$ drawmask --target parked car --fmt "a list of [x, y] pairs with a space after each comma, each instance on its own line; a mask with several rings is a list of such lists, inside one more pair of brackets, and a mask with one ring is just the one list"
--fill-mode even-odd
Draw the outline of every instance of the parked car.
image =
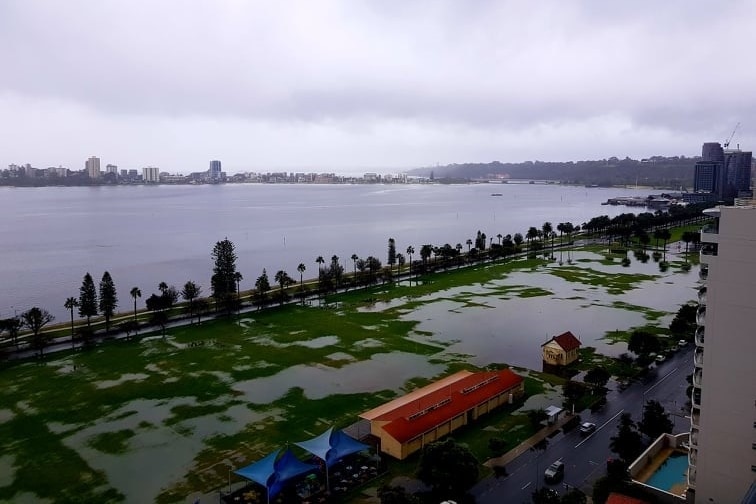
[[682, 339], [678, 341], [678, 345], [679, 347], [683, 347], [687, 345], [688, 344], [687, 340]]
[[596, 424], [594, 423], [589, 422], [585, 422], [583, 423], [582, 423], [579, 430], [581, 434], [582, 435], [586, 436], [592, 433], [596, 430]]
[[564, 463], [558, 460], [552, 463], [545, 471], [544, 475], [546, 483], [557, 483], [563, 479], [564, 475]]
[[657, 362], [664, 362], [666, 358], [663, 354], [660, 354], [656, 356], [655, 359]]

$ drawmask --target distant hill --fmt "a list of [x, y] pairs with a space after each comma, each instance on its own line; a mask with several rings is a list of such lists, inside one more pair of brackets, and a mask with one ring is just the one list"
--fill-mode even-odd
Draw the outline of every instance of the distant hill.
[[628, 157], [621, 159], [614, 157], [596, 161], [556, 162], [528, 161], [521, 163], [503, 163], [496, 161], [489, 163], [469, 163], [421, 168], [410, 171], [409, 175], [426, 176], [439, 180], [450, 179], [455, 181], [496, 179], [505, 177], [516, 179], [553, 180], [568, 184], [610, 186], [640, 185], [679, 190], [692, 188], [695, 162], [701, 158], [675, 157], [657, 157], [641, 160], [635, 160]]

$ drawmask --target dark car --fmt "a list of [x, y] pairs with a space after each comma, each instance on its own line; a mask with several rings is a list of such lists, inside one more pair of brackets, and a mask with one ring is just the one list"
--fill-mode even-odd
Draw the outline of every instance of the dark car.
[[564, 463], [560, 461], [554, 461], [545, 471], [544, 476], [546, 482], [551, 483], [557, 483], [563, 479], [564, 475]]

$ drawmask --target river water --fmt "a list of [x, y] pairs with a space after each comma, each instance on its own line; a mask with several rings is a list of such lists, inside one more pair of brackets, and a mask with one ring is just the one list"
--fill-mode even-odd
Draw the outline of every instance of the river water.
[[242, 290], [250, 288], [265, 267], [271, 279], [281, 268], [297, 279], [297, 264], [306, 264], [305, 278], [317, 276], [316, 257], [338, 255], [348, 271], [352, 269], [351, 255], [375, 256], [385, 263], [388, 238], [394, 237], [399, 253], [411, 245], [419, 252], [421, 244], [463, 244], [480, 230], [490, 236], [525, 233], [530, 226], [540, 227], [544, 221], [580, 224], [599, 214], [613, 216], [631, 209], [600, 205], [610, 197], [645, 195], [646, 191], [529, 184], [437, 185], [248, 185], [0, 188], [0, 317], [6, 317], [34, 306], [45, 308], [62, 321], [69, 317], [62, 305], [68, 296], [78, 296], [83, 275], [89, 271], [97, 282], [106, 269], [112, 274], [120, 299], [119, 308], [127, 312], [133, 304], [127, 292], [135, 285], [142, 290], [141, 304], [162, 281], [180, 288], [188, 280], [196, 281], [209, 294], [213, 244], [226, 237], [236, 244], [238, 270], [243, 274]]

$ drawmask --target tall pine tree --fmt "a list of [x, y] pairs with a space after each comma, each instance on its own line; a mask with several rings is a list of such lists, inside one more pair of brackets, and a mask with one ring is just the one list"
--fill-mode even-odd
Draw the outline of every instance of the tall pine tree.
[[223, 305], [228, 312], [232, 311], [236, 301], [235, 297], [236, 289], [236, 260], [235, 247], [233, 243], [227, 238], [216, 243], [213, 249], [211, 256], [214, 261], [213, 274], [211, 278], [211, 283], [212, 295], [215, 300]]
[[110, 326], [110, 321], [114, 313], [117, 306], [117, 298], [116, 289], [112, 278], [108, 271], [105, 271], [99, 285], [99, 310], [104, 315], [105, 319], [106, 332], [109, 332]]
[[87, 272], [83, 279], [82, 286], [80, 287], [79, 306], [78, 312], [80, 317], [86, 317], [88, 329], [90, 326], [90, 318], [98, 314], [97, 294], [95, 285], [92, 276]]

